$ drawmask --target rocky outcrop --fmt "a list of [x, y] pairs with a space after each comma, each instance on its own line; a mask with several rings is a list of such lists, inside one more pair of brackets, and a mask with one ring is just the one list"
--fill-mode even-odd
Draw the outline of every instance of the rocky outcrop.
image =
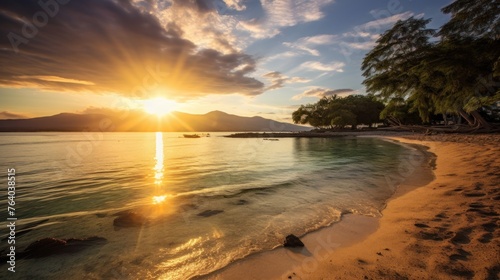
[[284, 243], [284, 247], [303, 247], [304, 245], [300, 239], [296, 236], [292, 234], [291, 234], [287, 236], [286, 237]]
[[23, 258], [38, 258], [61, 254], [70, 253], [75, 253], [83, 250], [89, 247], [96, 245], [101, 245], [107, 242], [105, 238], [96, 236], [81, 239], [75, 238], [66, 239], [48, 238], [44, 238], [36, 241], [32, 243], [26, 248], [22, 254]]
[[116, 227], [139, 227], [145, 224], [147, 221], [146, 217], [142, 215], [132, 211], [125, 211], [123, 212], [117, 213], [118, 217], [114, 219], [113, 224]]
[[208, 217], [219, 214], [220, 213], [224, 212], [224, 210], [206, 210], [202, 212], [197, 214], [198, 216], [207, 217]]

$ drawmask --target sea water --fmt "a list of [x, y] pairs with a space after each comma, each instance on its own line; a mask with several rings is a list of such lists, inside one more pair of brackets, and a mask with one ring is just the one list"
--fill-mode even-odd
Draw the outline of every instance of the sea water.
[[[33, 241], [48, 237], [64, 239], [98, 236], [108, 239], [105, 245], [97, 244], [80, 252], [35, 259], [17, 259], [15, 278], [52, 279], [183, 279], [212, 272], [253, 253], [269, 250], [281, 245], [287, 234], [302, 235], [338, 221], [343, 213], [377, 216], [388, 198], [394, 193], [396, 185], [391, 179], [408, 157], [415, 157], [412, 150], [397, 144], [374, 138], [282, 138], [277, 141], [267, 141], [260, 138], [224, 138], [222, 133], [212, 133], [211, 137], [184, 138], [181, 133], [4, 133], [0, 134], [0, 151], [3, 174], [0, 181], [3, 187], [0, 216], [2, 238], [6, 237], [7, 168], [16, 168], [16, 205], [17, 229], [24, 231], [16, 239], [16, 250], [19, 255]], [[117, 227], [112, 224], [117, 214], [125, 210], [132, 210], [144, 215], [145, 224], [138, 227]], [[3, 257], [7, 252], [8, 243], [3, 239], [0, 245]], [[0, 268], [6, 270], [0, 274], [5, 277], [8, 265], [2, 264]]]

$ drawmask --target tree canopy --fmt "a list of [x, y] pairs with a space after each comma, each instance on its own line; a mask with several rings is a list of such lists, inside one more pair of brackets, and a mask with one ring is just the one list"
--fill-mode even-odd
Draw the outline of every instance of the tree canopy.
[[324, 97], [314, 104], [301, 105], [297, 110], [293, 112], [292, 117], [294, 123], [308, 124], [317, 128], [344, 128], [349, 125], [354, 129], [359, 125], [365, 125], [370, 126], [380, 121], [380, 114], [384, 107], [383, 103], [376, 100], [373, 96], [353, 95], [345, 97], [339, 97], [334, 95], [329, 97]]
[[[499, 17], [500, 11], [498, 1], [486, 0], [476, 1], [458, 0], [442, 9], [446, 13], [451, 13], [452, 17], [439, 31], [427, 28], [430, 19], [411, 18], [397, 23], [377, 40], [377, 44], [364, 58], [362, 66], [364, 81], [367, 91], [388, 104], [383, 116], [388, 117], [405, 107], [411, 112], [418, 112], [423, 122], [428, 122], [430, 114], [460, 114], [473, 128], [488, 128], [489, 124], [481, 115], [482, 108], [494, 105], [500, 100], [500, 56]], [[436, 38], [437, 33], [440, 37]]]
[[[361, 68], [368, 96], [325, 97], [314, 104], [303, 105], [292, 115], [294, 123], [309, 124], [315, 127], [327, 128], [351, 126], [353, 128], [361, 124], [370, 125], [378, 121], [379, 117], [394, 125], [430, 123], [433, 116], [441, 115], [446, 125], [449, 116], [466, 131], [482, 129], [491, 131], [500, 118], [500, 2], [496, 0], [457, 0], [443, 8], [442, 12], [451, 16], [450, 20], [437, 30], [427, 27], [431, 19], [411, 17], [397, 22], [379, 37], [374, 48], [365, 55]], [[469, 128], [461, 126], [462, 121], [468, 124]]]

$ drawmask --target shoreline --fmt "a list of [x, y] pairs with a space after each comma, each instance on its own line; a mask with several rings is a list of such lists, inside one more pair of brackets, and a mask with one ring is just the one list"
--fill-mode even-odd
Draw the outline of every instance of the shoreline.
[[[330, 225], [308, 233], [300, 237], [306, 247], [289, 249], [281, 246], [272, 250], [256, 253], [234, 262], [223, 268], [206, 275], [197, 276], [191, 279], [302, 279], [302, 275], [309, 275], [315, 271], [335, 253], [343, 248], [348, 248], [361, 242], [377, 231], [380, 225], [380, 217], [372, 217], [350, 213], [342, 215], [340, 221], [335, 221]], [[412, 156], [423, 156], [411, 163], [412, 170], [410, 174], [401, 174], [397, 177], [388, 175], [388, 184], [396, 184], [394, 193], [386, 200], [381, 210], [382, 215], [390, 201], [415, 189], [429, 184], [434, 178], [432, 170], [433, 166], [432, 161], [435, 155], [429, 152], [429, 148], [421, 144], [402, 142], [400, 138], [393, 138], [386, 133], [382, 135], [357, 135], [363, 137], [374, 137], [397, 144], [405, 146], [410, 150], [419, 152], [412, 154]], [[412, 160], [407, 159], [406, 165]], [[401, 182], [394, 181], [403, 178]], [[248, 272], [252, 272], [251, 276]]]
[[[272, 251], [262, 252], [237, 261], [222, 269], [199, 278], [204, 279], [269, 279], [470, 279], [500, 279], [500, 258], [497, 251], [500, 246], [500, 186], [500, 134], [488, 134], [486, 135], [399, 135], [395, 137], [388, 136], [383, 138], [407, 144], [415, 144], [428, 147], [430, 152], [436, 155], [435, 180], [417, 188], [409, 188], [407, 192], [395, 193], [382, 211], [382, 217], [369, 227], [361, 222], [354, 222], [361, 216], [347, 215], [339, 222], [325, 228], [307, 234], [302, 238], [310, 254], [302, 254], [280, 247]], [[320, 231], [331, 237], [318, 248], [324, 248], [330, 244], [330, 252], [318, 251], [321, 255], [314, 256], [315, 248], [311, 242]], [[342, 238], [336, 237], [333, 229], [348, 232], [349, 237], [358, 237], [340, 246], [332, 246], [338, 242], [342, 242]], [[295, 258], [295, 264], [285, 257], [289, 255], [296, 256], [300, 254], [302, 259]], [[288, 266], [284, 273], [280, 273], [284, 266]], [[343, 224], [348, 228], [340, 228]]]
[[320, 263], [317, 270], [289, 279], [487, 279], [500, 279], [500, 256], [498, 252], [500, 245], [500, 211], [499, 207], [500, 193], [499, 183], [500, 177], [500, 135], [495, 135], [436, 135], [430, 136], [416, 135], [391, 138], [408, 144], [421, 144], [427, 146], [431, 152], [437, 155], [435, 175], [436, 179], [425, 186], [415, 189], [391, 200], [384, 211], [377, 231], [361, 242], [335, 252], [328, 261]]
[[239, 132], [222, 136], [228, 138], [263, 138], [266, 140], [271, 140], [274, 138], [279, 140], [279, 138], [327, 138], [350, 137], [362, 137], [385, 136], [390, 136], [407, 135], [412, 133], [404, 131], [381, 129], [379, 130], [373, 129], [369, 130], [360, 130], [354, 131], [350, 130], [340, 131], [310, 132], [312, 131], [286, 132]]

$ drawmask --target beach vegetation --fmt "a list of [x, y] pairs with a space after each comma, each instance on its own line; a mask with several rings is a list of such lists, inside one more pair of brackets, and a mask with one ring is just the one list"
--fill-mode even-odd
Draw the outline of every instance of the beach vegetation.
[[416, 124], [413, 117], [416, 112], [423, 123], [430, 123], [432, 115], [441, 114], [446, 125], [450, 115], [454, 119], [453, 130], [459, 131], [496, 130], [499, 126], [493, 122], [499, 119], [497, 115], [500, 101], [500, 6], [496, 1], [486, 0], [476, 1], [458, 0], [441, 9], [444, 13], [451, 14], [451, 19], [438, 30], [427, 28], [432, 19], [411, 17], [397, 22], [393, 27], [381, 35], [373, 49], [366, 54], [361, 66], [365, 78], [364, 83], [367, 92], [386, 105], [380, 116], [393, 125]]
[[316, 128], [334, 129], [337, 128], [341, 129], [348, 126], [355, 130], [360, 125], [365, 125], [370, 127], [374, 124], [380, 122], [380, 114], [384, 108], [384, 104], [380, 101], [376, 100], [374, 96], [370, 95], [352, 95], [344, 97], [340, 97], [336, 95], [324, 97], [314, 104], [301, 105], [297, 110], [292, 113], [292, 118], [295, 123], [304, 124], [308, 124]]

